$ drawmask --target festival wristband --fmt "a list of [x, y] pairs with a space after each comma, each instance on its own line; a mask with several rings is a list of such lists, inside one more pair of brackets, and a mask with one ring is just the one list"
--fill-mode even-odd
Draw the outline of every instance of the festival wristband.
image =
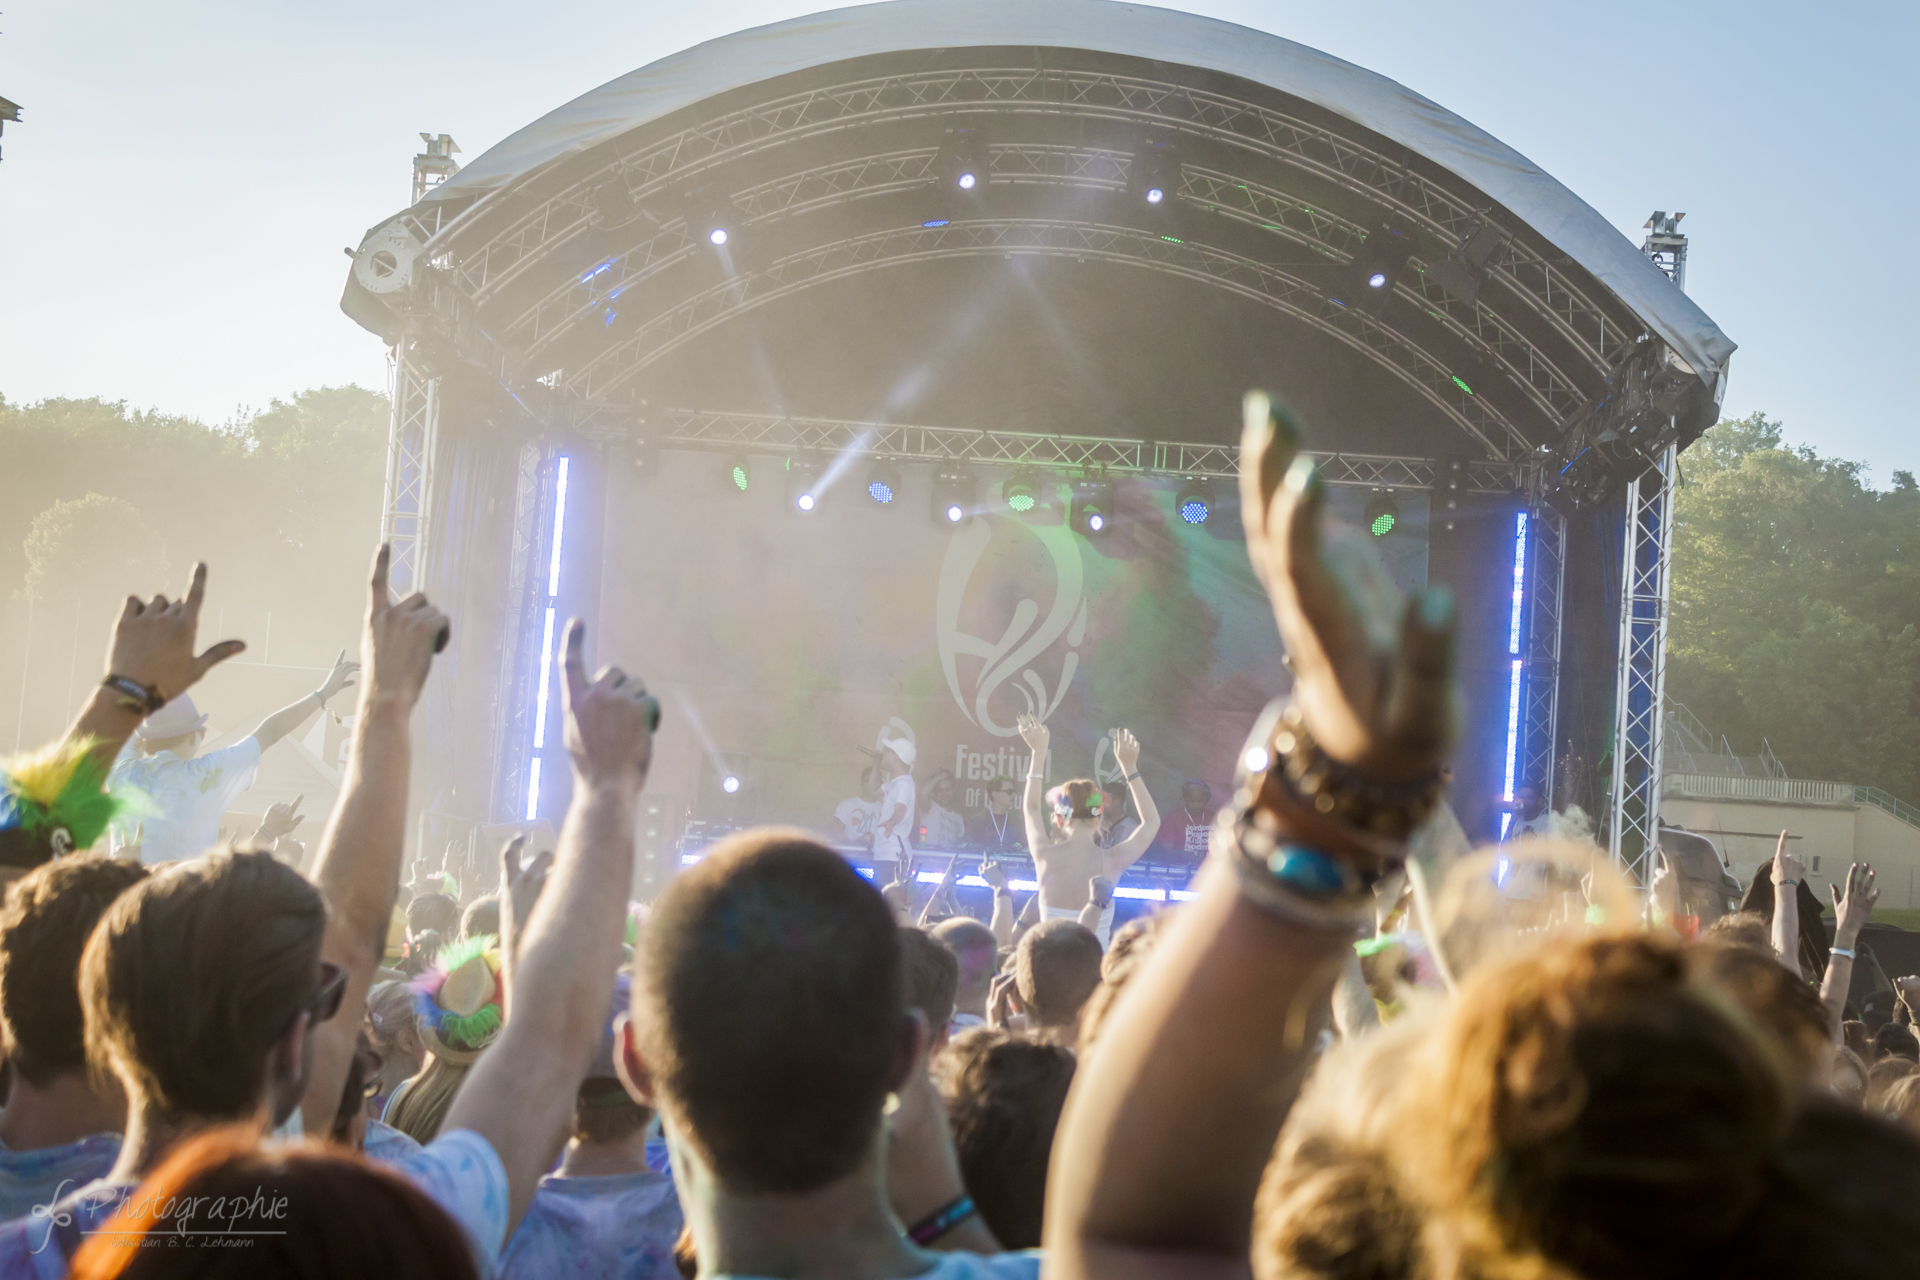
[[960, 1197], [926, 1217], [909, 1229], [909, 1237], [916, 1245], [927, 1246], [945, 1235], [979, 1212], [971, 1196], [963, 1193]]
[[153, 714], [166, 704], [167, 698], [156, 688], [117, 674], [110, 674], [102, 680], [102, 687], [112, 690], [131, 700], [146, 714]]
[[1131, 783], [1139, 780], [1141, 775], [1137, 772], [1125, 776], [1124, 781]]
[[1857, 950], [1834, 947], [1830, 949], [1830, 956], [1844, 957], [1851, 961], [1857, 959]]

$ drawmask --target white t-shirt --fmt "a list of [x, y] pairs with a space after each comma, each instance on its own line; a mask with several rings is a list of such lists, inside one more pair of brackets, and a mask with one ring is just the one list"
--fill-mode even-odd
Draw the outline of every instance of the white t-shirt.
[[129, 747], [116, 762], [109, 776], [109, 786], [130, 786], [147, 799], [138, 812], [125, 813], [114, 825], [115, 845], [130, 844], [137, 828], [141, 836], [141, 860], [148, 865], [197, 858], [218, 843], [220, 820], [236, 799], [253, 784], [261, 758], [261, 745], [251, 735], [238, 743], [185, 760], [165, 751], [141, 757]]
[[[916, 788], [911, 774], [904, 774], [885, 782], [878, 813], [875, 818], [872, 854], [876, 859], [900, 861], [905, 858], [910, 847], [908, 838], [915, 825], [916, 810]], [[895, 825], [891, 836], [883, 834], [882, 827], [897, 811], [902, 815]]]
[[861, 797], [854, 797], [842, 801], [835, 809], [834, 815], [839, 827], [833, 834], [836, 838], [847, 838], [846, 833], [851, 832], [853, 841], [862, 844], [870, 844], [881, 801], [869, 801]]
[[[916, 1276], [911, 1280], [1038, 1280], [1042, 1254], [1037, 1250], [991, 1255], [954, 1252], [937, 1255], [939, 1260], [931, 1269]], [[715, 1275], [714, 1280], [765, 1280], [765, 1278], [729, 1273]]]
[[949, 851], [958, 849], [965, 839], [966, 825], [962, 817], [935, 802], [931, 804], [924, 817], [925, 838], [924, 845], [928, 848]]

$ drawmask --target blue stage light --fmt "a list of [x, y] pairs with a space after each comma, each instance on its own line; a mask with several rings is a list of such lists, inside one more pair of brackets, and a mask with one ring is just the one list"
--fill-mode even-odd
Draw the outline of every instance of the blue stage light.
[[1388, 276], [1383, 272], [1374, 272], [1367, 279], [1368, 287], [1375, 289], [1383, 289], [1388, 282]]
[[[1521, 629], [1523, 613], [1528, 523], [1528, 512], [1521, 511], [1516, 516], [1509, 641], [1510, 677], [1507, 732], [1504, 762], [1504, 797], [1509, 803], [1514, 799], [1519, 738], [1523, 660], [1521, 654]], [[1511, 811], [1502, 814], [1501, 833], [1504, 838], [1513, 819]]]
[[1189, 525], [1202, 525], [1211, 515], [1212, 505], [1207, 486], [1202, 481], [1194, 480], [1184, 484], [1175, 496], [1175, 506], [1182, 520]]
[[876, 504], [891, 505], [902, 492], [902, 484], [897, 464], [884, 459], [875, 463], [868, 472], [866, 487], [870, 497]]
[[977, 184], [977, 176], [971, 172], [962, 172], [957, 179], [957, 184], [960, 189], [971, 191]]

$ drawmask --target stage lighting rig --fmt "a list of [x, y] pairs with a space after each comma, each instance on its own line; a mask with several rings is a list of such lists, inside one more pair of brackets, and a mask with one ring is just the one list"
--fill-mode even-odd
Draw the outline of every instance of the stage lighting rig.
[[1070, 523], [1074, 530], [1089, 538], [1104, 536], [1112, 526], [1114, 515], [1114, 487], [1109, 480], [1083, 480], [1075, 484]]
[[788, 509], [798, 514], [810, 514], [819, 511], [825, 496], [821, 488], [821, 472], [815, 467], [795, 464], [789, 459], [786, 474], [786, 500]]
[[933, 480], [930, 512], [935, 525], [956, 530], [971, 521], [977, 498], [977, 479], [971, 472], [950, 466], [942, 466], [936, 470]]
[[884, 506], [893, 504], [901, 495], [903, 490], [900, 471], [898, 464], [890, 460], [883, 459], [873, 464], [868, 472], [865, 487], [870, 498], [877, 504]]
[[976, 193], [984, 189], [990, 177], [990, 159], [984, 137], [976, 126], [951, 130], [936, 162], [944, 182], [952, 188], [969, 193]]
[[1398, 527], [1400, 519], [1399, 509], [1391, 494], [1385, 491], [1379, 491], [1370, 500], [1364, 509], [1363, 518], [1369, 533], [1378, 538], [1386, 537]]
[[1175, 495], [1175, 510], [1183, 522], [1189, 525], [1200, 525], [1205, 523], [1213, 512], [1213, 503], [1209, 487], [1203, 480], [1193, 479], [1185, 482]]
[[1391, 298], [1396, 283], [1415, 247], [1411, 235], [1382, 223], [1371, 231], [1337, 284], [1329, 300], [1341, 306], [1383, 307]]
[[1019, 515], [1029, 515], [1040, 506], [1041, 488], [1038, 476], [1028, 468], [1013, 473], [1005, 483], [1002, 492], [1003, 499], [1009, 510]]
[[702, 192], [690, 198], [686, 205], [687, 234], [693, 239], [721, 252], [736, 247], [740, 228], [740, 216], [731, 201], [723, 196]]

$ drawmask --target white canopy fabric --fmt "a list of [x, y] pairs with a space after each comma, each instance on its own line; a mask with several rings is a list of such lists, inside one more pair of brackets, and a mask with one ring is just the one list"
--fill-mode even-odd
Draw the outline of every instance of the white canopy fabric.
[[1193, 14], [1112, 0], [892, 0], [830, 11], [721, 37], [656, 61], [572, 100], [503, 140], [434, 191], [429, 199], [483, 196], [560, 159], [719, 93], [847, 59], [915, 50], [998, 46], [1073, 48], [1202, 68], [1269, 86], [1354, 121], [1451, 171], [1496, 200], [1606, 285], [1720, 393], [1734, 342], [1624, 235], [1537, 165], [1473, 124], [1390, 79], [1283, 38]]

